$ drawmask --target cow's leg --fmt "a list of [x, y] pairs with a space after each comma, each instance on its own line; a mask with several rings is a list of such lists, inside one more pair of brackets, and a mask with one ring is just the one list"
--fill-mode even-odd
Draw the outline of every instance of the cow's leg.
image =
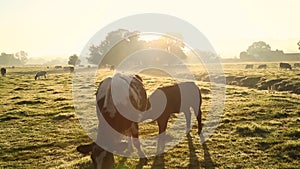
[[186, 134], [188, 134], [191, 128], [191, 113], [189, 109], [185, 109], [187, 110], [184, 110], [184, 113], [186, 121]]
[[163, 111], [163, 115], [159, 117], [157, 121], [159, 128], [159, 134], [157, 146], [157, 153], [160, 154], [164, 152], [165, 146], [165, 142], [166, 132], [165, 132], [166, 130], [169, 117], [169, 114], [166, 115], [165, 111], [164, 113]]
[[197, 115], [195, 111], [195, 116], [197, 117], [198, 127], [198, 133], [200, 136], [200, 134], [202, 130], [202, 121], [201, 123], [202, 119], [202, 116], [201, 118], [202, 114], [201, 107], [199, 107], [198, 113]]
[[132, 135], [133, 143], [137, 150], [140, 157], [143, 157], [141, 158], [140, 159], [140, 163], [144, 163], [143, 164], [147, 162], [147, 160], [146, 156], [142, 150], [141, 147], [140, 142], [138, 138], [139, 138], [138, 128], [138, 124], [136, 123], [132, 123]]

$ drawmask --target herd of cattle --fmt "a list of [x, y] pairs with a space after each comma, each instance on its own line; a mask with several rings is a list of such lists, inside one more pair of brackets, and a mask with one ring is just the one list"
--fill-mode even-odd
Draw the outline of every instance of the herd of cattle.
[[[292, 70], [292, 65], [288, 63], [279, 63], [279, 68], [284, 69], [288, 69]], [[267, 65], [265, 64], [260, 64], [262, 65], [258, 65], [257, 69], [266, 69], [267, 67]], [[254, 64], [247, 64], [245, 67], [245, 69], [252, 69], [254, 68]], [[294, 63], [294, 68], [298, 68], [300, 67], [300, 63]]]
[[[74, 67], [72, 66], [64, 66], [66, 67], [58, 66], [53, 67], [56, 69], [63, 69], [64, 71], [68, 71], [72, 73], [74, 72]], [[40, 71], [36, 73], [34, 79], [37, 80], [38, 80], [40, 76], [44, 76], [44, 78], [46, 78], [47, 72], [45, 71]], [[1, 68], [1, 75], [4, 76], [6, 75], [7, 71], [7, 69], [5, 68]], [[13, 66], [12, 68], [14, 68]], [[48, 66], [47, 68], [49, 68]]]

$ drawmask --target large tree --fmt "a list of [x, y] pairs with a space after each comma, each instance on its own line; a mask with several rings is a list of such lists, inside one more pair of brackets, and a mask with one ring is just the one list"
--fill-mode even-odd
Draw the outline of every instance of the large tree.
[[[88, 62], [94, 64], [99, 64], [99, 66], [105, 64], [118, 64], [127, 56], [137, 50], [143, 47], [141, 43], [139, 43], [139, 33], [137, 32], [131, 32], [127, 30], [123, 29], [118, 29], [120, 30], [113, 31], [109, 33], [106, 37], [104, 41], [103, 41], [98, 45], [94, 45], [90, 46], [89, 50], [90, 52], [90, 57], [88, 57]], [[100, 61], [101, 59], [101, 63], [99, 63]]]
[[71, 65], [75, 66], [77, 63], [77, 65], [80, 64], [81, 60], [80, 61], [79, 57], [75, 54], [69, 57], [69, 59], [68, 64]]
[[247, 50], [247, 54], [255, 57], [262, 57], [270, 53], [271, 49], [270, 44], [269, 46], [266, 42], [260, 41], [256, 42], [255, 42], [250, 46], [249, 46]]
[[[177, 35], [176, 38], [172, 38], [168, 35], [163, 35], [158, 39], [150, 41], [144, 41], [139, 32], [136, 31], [132, 32], [124, 29], [120, 29], [115, 31], [110, 32], [106, 37], [104, 41], [103, 41], [98, 45], [92, 45], [89, 49], [90, 53], [90, 57], [88, 58], [88, 62], [93, 64], [97, 64], [100, 66], [106, 64], [112, 64], [116, 66], [127, 57], [136, 52], [140, 50], [152, 48], [153, 49], [158, 49], [166, 51], [166, 52], [174, 54], [179, 57], [184, 59], [188, 56], [182, 51], [185, 46], [183, 42], [181, 37]], [[150, 64], [149, 62], [156, 62], [146, 57], [144, 58], [140, 58], [132, 61], [138, 63], [141, 61]], [[170, 58], [162, 56], [156, 56], [157, 60], [162, 62], [158, 62], [157, 64], [162, 63], [167, 63], [161, 61], [167, 59], [171, 63]]]
[[[187, 56], [183, 50], [185, 48], [185, 44], [183, 43], [182, 36], [178, 34], [171, 36], [169, 35], [171, 34], [166, 34], [157, 39], [158, 40], [153, 40], [147, 43], [147, 46], [151, 48], [154, 48], [166, 51], [168, 53], [175, 55], [180, 58], [182, 59], [186, 59]], [[162, 57], [164, 56], [158, 56], [158, 60], [161, 60], [168, 59], [168, 57], [164, 58]], [[169, 63], [172, 63], [172, 60], [169, 60]], [[165, 56], [167, 56], [166, 54]]]

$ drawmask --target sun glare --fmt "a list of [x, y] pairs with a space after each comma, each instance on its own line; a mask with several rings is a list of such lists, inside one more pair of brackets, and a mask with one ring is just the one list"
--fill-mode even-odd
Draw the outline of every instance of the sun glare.
[[142, 40], [149, 42], [149, 41], [156, 40], [162, 37], [159, 35], [147, 34], [145, 35], [140, 35], [139, 39]]

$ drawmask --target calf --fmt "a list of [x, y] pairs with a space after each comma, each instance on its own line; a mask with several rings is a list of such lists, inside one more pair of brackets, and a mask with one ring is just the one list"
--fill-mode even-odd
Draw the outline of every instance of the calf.
[[[202, 113], [201, 110], [202, 98], [200, 90], [196, 84], [192, 82], [185, 82], [177, 84], [170, 86], [162, 87], [157, 89], [149, 96], [148, 103], [148, 108], [150, 107], [149, 111], [144, 119], [149, 119], [156, 120], [158, 124], [159, 130], [159, 134], [163, 134], [161, 138], [163, 139], [158, 141], [157, 153], [163, 153], [164, 149], [164, 137], [167, 126], [168, 121], [172, 113], [178, 113], [183, 112], [185, 116], [186, 120], [186, 134], [188, 134], [190, 130], [191, 122], [191, 113], [190, 108], [192, 108], [197, 119], [198, 125], [198, 134], [200, 134], [202, 129], [201, 118]], [[162, 105], [164, 101], [162, 99], [165, 95], [166, 101], [165, 105]], [[159, 113], [159, 109], [164, 111]], [[165, 106], [164, 108], [161, 106]]]
[[[201, 110], [202, 98], [200, 90], [196, 84], [192, 82], [182, 82], [184, 83], [175, 84], [171, 86], [162, 87], [155, 90], [149, 97], [148, 101], [148, 105], [147, 105], [150, 109], [146, 118], [151, 118], [149, 119], [157, 120], [159, 127], [159, 134], [166, 130], [167, 124], [169, 118], [172, 113], [178, 113], [183, 112], [185, 116], [186, 120], [186, 131], [188, 135], [190, 129], [191, 119], [191, 115], [190, 108], [193, 108], [195, 116], [197, 117], [198, 127], [198, 134], [200, 134], [202, 129], [201, 121], [201, 117], [202, 113]], [[161, 94], [158, 93], [163, 93], [166, 98], [166, 103], [163, 113], [159, 114], [153, 111], [157, 111], [162, 103]]]
[[1, 68], [1, 75], [4, 76], [6, 75], [6, 68]]
[[288, 63], [280, 63], [279, 66], [281, 69], [288, 69], [292, 70], [292, 66]]
[[35, 80], [37, 80], [40, 76], [44, 76], [45, 79], [46, 77], [47, 72], [45, 71], [39, 71], [41, 72], [37, 72], [35, 76]]

